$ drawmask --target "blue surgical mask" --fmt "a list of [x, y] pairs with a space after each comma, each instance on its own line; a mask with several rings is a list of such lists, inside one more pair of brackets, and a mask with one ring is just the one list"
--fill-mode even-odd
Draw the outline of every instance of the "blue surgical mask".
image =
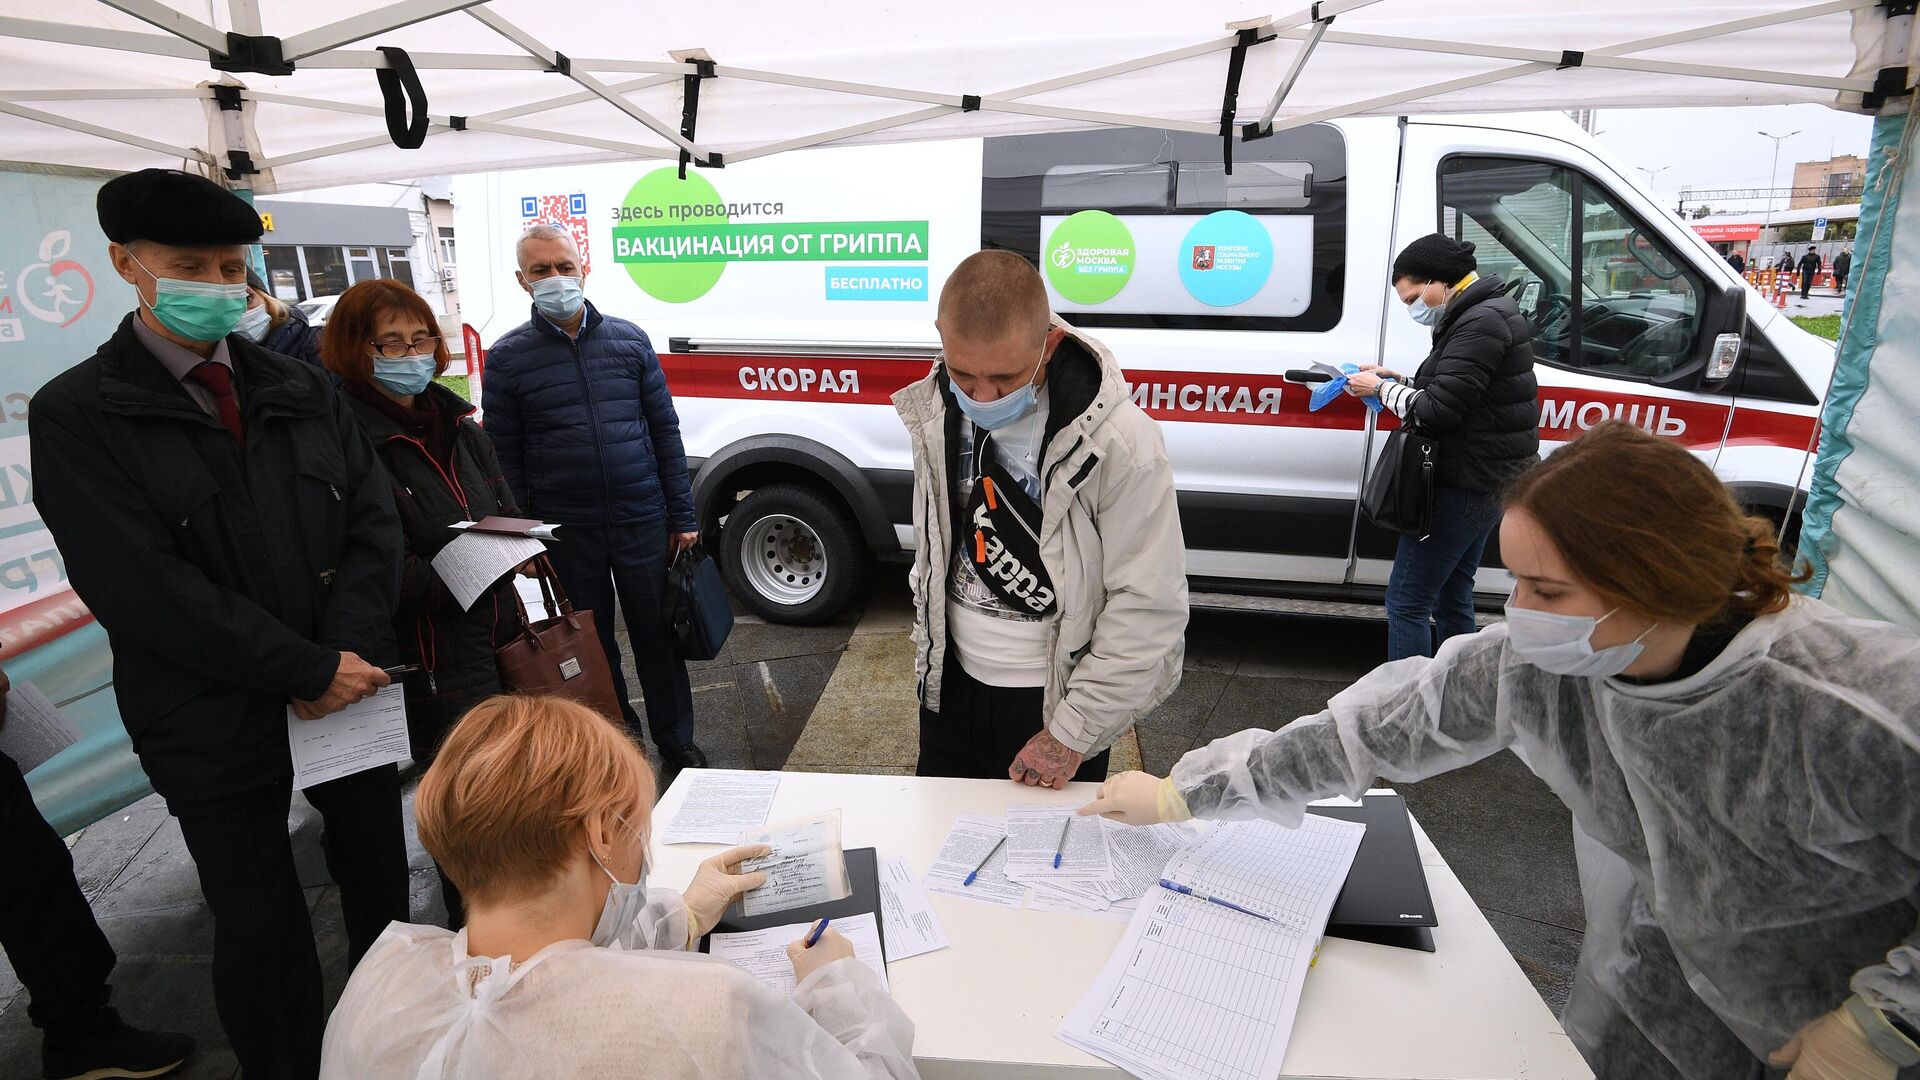
[[246, 311], [249, 300], [248, 286], [244, 283], [215, 283], [159, 277], [134, 258], [134, 263], [156, 280], [155, 299], [149, 306], [157, 320], [167, 329], [183, 339], [200, 342], [217, 342], [232, 332]]
[[591, 938], [592, 945], [604, 948], [615, 947], [625, 948], [622, 938], [635, 924], [647, 902], [646, 873], [643, 865], [639, 880], [631, 884], [620, 882], [590, 849], [589, 854], [610, 880], [609, 890]]
[[1427, 327], [1432, 327], [1436, 326], [1444, 311], [1444, 307], [1433, 307], [1428, 305], [1423, 297], [1417, 296], [1408, 306], [1408, 314], [1416, 322]]
[[1044, 355], [1036, 364], [1033, 374], [1021, 388], [990, 402], [981, 403], [971, 398], [954, 382], [951, 387], [956, 403], [963, 413], [978, 427], [991, 431], [1005, 427], [1026, 415], [1035, 407], [1037, 399], [1037, 378], [1045, 359]]
[[582, 281], [577, 277], [555, 275], [535, 281], [531, 286], [533, 301], [542, 314], [557, 322], [569, 322], [581, 312], [584, 301]]
[[236, 323], [235, 332], [257, 343], [263, 341], [271, 324], [271, 315], [264, 305], [246, 311]]
[[1658, 624], [1652, 625], [1632, 642], [1597, 650], [1592, 647], [1591, 637], [1599, 623], [1617, 613], [1618, 608], [1598, 618], [1564, 615], [1517, 607], [1509, 601], [1506, 610], [1509, 643], [1520, 659], [1553, 674], [1575, 677], [1613, 677], [1621, 674], [1639, 658], [1643, 651], [1642, 641]]
[[375, 357], [373, 361], [373, 379], [399, 396], [412, 396], [423, 392], [433, 381], [438, 360], [434, 354], [428, 353], [396, 358]]

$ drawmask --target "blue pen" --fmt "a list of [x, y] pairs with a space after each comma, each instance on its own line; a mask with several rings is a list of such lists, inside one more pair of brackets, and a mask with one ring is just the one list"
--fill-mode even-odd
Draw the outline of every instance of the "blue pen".
[[987, 863], [1006, 841], [1006, 834], [1002, 836], [979, 863], [966, 877], [963, 881], [963, 887], [970, 886]]
[[1249, 909], [1220, 898], [1196, 892], [1189, 887], [1163, 878], [1160, 882], [1162, 887], [1180, 894], [1192, 896], [1265, 921], [1273, 922], [1272, 917]]
[[810, 949], [815, 945], [822, 935], [830, 922], [829, 918], [823, 918], [804, 941], [804, 948]]
[[1063, 820], [1063, 824], [1053, 860], [1052, 867], [1056, 869], [1060, 867], [1064, 850], [1064, 844], [1069, 827], [1073, 820], [1074, 815], [1070, 813]]

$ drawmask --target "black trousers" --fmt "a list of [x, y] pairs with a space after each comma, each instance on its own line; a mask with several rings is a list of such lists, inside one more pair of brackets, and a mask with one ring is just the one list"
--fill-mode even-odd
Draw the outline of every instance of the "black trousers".
[[614, 627], [615, 595], [628, 629], [650, 731], [656, 747], [664, 750], [686, 745], [694, 739], [694, 720], [689, 675], [667, 624], [666, 603], [669, 562], [669, 538], [664, 521], [601, 528], [568, 524], [563, 539], [550, 549], [550, 558], [575, 609], [594, 611], [596, 627], [612, 671], [613, 681], [626, 723], [637, 740], [641, 729], [628, 693]]
[[[1008, 688], [985, 685], [969, 675], [959, 661], [956, 650], [949, 646], [942, 669], [941, 712], [934, 713], [922, 705], [920, 712], [920, 751], [915, 775], [1006, 779], [1014, 758], [1043, 726], [1044, 688]], [[1106, 778], [1109, 750], [1085, 760], [1072, 778], [1077, 781], [1100, 781]]]
[[[325, 1021], [321, 972], [305, 897], [298, 880], [287, 829], [291, 785], [285, 784], [210, 805], [173, 806], [216, 924], [212, 972], [216, 1008], [246, 1080], [308, 1080], [317, 1076]], [[390, 922], [409, 919], [409, 890], [397, 768], [387, 765], [306, 789], [305, 795], [324, 817], [323, 849], [330, 874], [338, 885], [348, 942], [350, 970]]]
[[40, 814], [16, 762], [0, 753], [0, 943], [29, 996], [28, 1016], [52, 1044], [63, 1044], [83, 1039], [109, 998], [107, 981], [117, 956], [96, 923], [87, 900], [75, 879], [71, 855], [62, 839]]
[[1803, 273], [1799, 294], [1802, 299], [1808, 299], [1813, 286], [1813, 282], [1816, 275], [1812, 273]]

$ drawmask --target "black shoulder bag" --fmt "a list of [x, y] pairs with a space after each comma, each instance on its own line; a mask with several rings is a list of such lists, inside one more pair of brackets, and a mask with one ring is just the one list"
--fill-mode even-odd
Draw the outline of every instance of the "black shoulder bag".
[[1417, 536], [1425, 536], [1429, 530], [1433, 505], [1437, 457], [1436, 440], [1418, 433], [1412, 421], [1403, 419], [1401, 425], [1388, 434], [1379, 457], [1362, 493], [1362, 507], [1371, 521], [1385, 529]]

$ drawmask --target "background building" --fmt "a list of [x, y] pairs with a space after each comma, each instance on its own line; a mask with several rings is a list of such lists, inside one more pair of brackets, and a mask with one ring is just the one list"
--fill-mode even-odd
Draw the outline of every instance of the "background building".
[[284, 301], [297, 302], [341, 294], [352, 283], [376, 277], [392, 277], [416, 289], [440, 318], [440, 330], [455, 353], [461, 351], [460, 314], [454, 276], [453, 218], [448, 177], [429, 177], [424, 179], [348, 186], [272, 196], [256, 200], [264, 219], [271, 215], [271, 226], [262, 239], [270, 286]]
[[1866, 160], [1860, 156], [1841, 155], [1822, 161], [1801, 162], [1795, 165], [1792, 184], [1796, 193], [1788, 204], [1788, 209], [1802, 209], [1830, 205], [1858, 203], [1865, 184]]

